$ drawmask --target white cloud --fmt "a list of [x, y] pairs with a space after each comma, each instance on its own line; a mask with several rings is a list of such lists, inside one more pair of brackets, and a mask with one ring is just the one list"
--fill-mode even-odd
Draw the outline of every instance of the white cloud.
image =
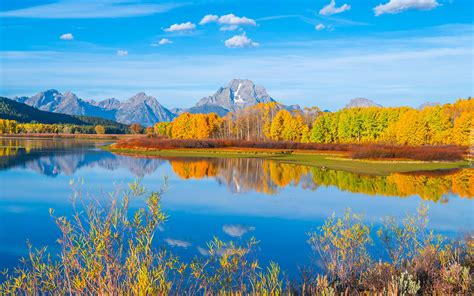
[[166, 38], [162, 38], [158, 43], [160, 45], [172, 44], [173, 42], [170, 40]]
[[173, 42], [170, 40], [166, 38], [162, 38], [159, 42], [155, 43], [151, 43], [150, 46], [154, 47], [158, 47], [162, 45], [172, 44]]
[[410, 9], [427, 10], [431, 10], [441, 5], [436, 0], [389, 0], [389, 2], [382, 4], [377, 5], [373, 10], [374, 10], [376, 16], [379, 16], [383, 14], [396, 14]]
[[247, 25], [256, 26], [256, 24], [255, 20], [245, 17], [239, 17], [231, 13], [231, 14], [224, 15], [220, 17], [219, 16], [218, 22], [219, 24], [224, 25], [238, 25], [236, 26], [243, 25]]
[[236, 15], [231, 13], [226, 15], [220, 16], [210, 14], [203, 17], [199, 24], [203, 25], [214, 22], [220, 24], [220, 31], [232, 31], [236, 30], [241, 26], [247, 25], [248, 26], [256, 26], [256, 21], [252, 19], [245, 17], [240, 17]]
[[227, 26], [223, 26], [218, 30], [223, 31], [234, 31], [238, 29], [239, 27], [236, 25], [231, 25]]
[[166, 238], [165, 241], [168, 245], [172, 247], [176, 247], [187, 248], [191, 246], [191, 243], [183, 240], [174, 239], [170, 238]]
[[210, 14], [209, 14], [205, 16], [204, 16], [199, 23], [200, 25], [204, 25], [212, 22], [216, 22], [219, 18], [219, 16]]
[[[185, 56], [159, 52], [143, 53], [134, 51], [127, 57], [115, 57], [116, 50], [90, 51], [0, 51], [2, 89], [0, 95], [9, 96], [32, 94], [53, 84], [55, 88], [76, 90], [79, 96], [90, 98], [115, 97], [119, 99], [127, 99], [139, 91], [144, 91], [160, 98], [160, 102], [169, 107], [185, 107], [194, 105], [197, 98], [205, 97], [234, 77], [245, 77], [265, 86], [271, 95], [286, 104], [299, 103], [304, 106], [320, 105], [326, 109], [336, 110], [347, 104], [347, 98], [361, 94], [374, 99], [385, 105], [418, 105], [427, 100], [446, 102], [472, 92], [472, 67], [465, 67], [472, 64], [472, 36], [474, 28], [471, 24], [398, 31], [387, 34], [371, 34], [349, 37], [333, 37], [329, 39], [311, 39], [294, 41], [268, 42], [250, 54], [245, 50], [226, 50], [220, 54], [201, 51]], [[269, 211], [278, 210], [256, 207], [250, 209], [242, 204], [243, 211]], [[301, 211], [294, 210], [293, 214], [303, 216], [311, 214], [304, 204]], [[390, 88], [386, 85], [400, 85], [405, 88]], [[202, 71], [202, 64], [207, 64], [206, 71]], [[235, 205], [228, 210], [235, 211]], [[346, 81], [342, 87], [340, 81]]]
[[117, 50], [117, 56], [121, 57], [128, 56], [128, 51], [126, 50]]
[[321, 23], [317, 25], [316, 24], [315, 29], [318, 31], [320, 31], [326, 28], [327, 27], [323, 24]]
[[234, 225], [224, 225], [223, 227], [223, 231], [230, 236], [235, 237], [240, 237], [247, 233], [248, 232], [256, 230], [254, 229], [256, 228], [252, 226]]
[[165, 29], [164, 31], [168, 32], [172, 32], [189, 31], [194, 30], [196, 27], [196, 25], [190, 22], [185, 22], [187, 23], [175, 24], [171, 25], [170, 27]]
[[162, 4], [140, 3], [137, 1], [111, 0], [105, 1], [77, 1], [63, 0], [53, 3], [34, 6], [19, 9], [0, 12], [0, 16], [5, 17], [39, 18], [48, 19], [60, 19], [99, 18], [109, 18], [130, 17], [150, 15], [165, 12], [185, 4], [179, 3], [166, 3]]
[[338, 7], [336, 7], [336, 3], [335, 0], [331, 0], [331, 2], [327, 5], [322, 8], [319, 12], [320, 15], [331, 15], [341, 13], [345, 11], [347, 11], [351, 9], [351, 6], [347, 4], [343, 4], [342, 6]]
[[74, 38], [73, 34], [71, 33], [64, 33], [66, 34], [62, 34], [59, 38], [62, 40], [73, 40]]
[[230, 38], [225, 41], [225, 46], [229, 48], [235, 48], [254, 47], [258, 47], [259, 45], [258, 43], [254, 42], [243, 33], [244, 34], [238, 35], [236, 35]]

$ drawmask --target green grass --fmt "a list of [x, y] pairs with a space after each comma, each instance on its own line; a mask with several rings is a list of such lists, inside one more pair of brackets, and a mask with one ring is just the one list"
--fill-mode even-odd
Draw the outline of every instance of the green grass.
[[446, 162], [399, 161], [389, 161], [355, 160], [342, 157], [334, 154], [314, 153], [294, 153], [290, 154], [278, 152], [246, 151], [234, 151], [214, 149], [190, 149], [158, 150], [122, 149], [113, 148], [112, 146], [105, 146], [103, 149], [116, 153], [132, 155], [140, 155], [160, 157], [207, 158], [257, 158], [277, 161], [287, 163], [318, 167], [324, 167], [330, 169], [346, 171], [363, 174], [380, 175], [386, 175], [394, 173], [440, 170], [444, 170], [467, 167], [468, 161]]

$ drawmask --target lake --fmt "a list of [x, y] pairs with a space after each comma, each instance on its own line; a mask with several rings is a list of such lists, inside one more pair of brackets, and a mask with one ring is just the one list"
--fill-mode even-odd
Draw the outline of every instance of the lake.
[[148, 190], [160, 190], [166, 177], [167, 188], [162, 200], [162, 206], [169, 219], [156, 237], [157, 244], [185, 258], [200, 255], [208, 242], [216, 236], [226, 241], [244, 242], [253, 236], [259, 240], [257, 256], [265, 263], [271, 260], [276, 261], [291, 275], [308, 261], [310, 254], [306, 233], [317, 228], [331, 214], [341, 215], [347, 208], [365, 215], [365, 219], [376, 226], [384, 216], [404, 217], [408, 213], [414, 213], [421, 202], [430, 206], [430, 228], [454, 238], [474, 229], [474, 169], [467, 169], [445, 172], [406, 174], [395, 174], [387, 176], [371, 176], [257, 159], [214, 159], [151, 158], [116, 155], [100, 149], [106, 142], [70, 140], [0, 138], [0, 269], [16, 266], [19, 258], [27, 254], [27, 240], [37, 247], [48, 245], [50, 250], [55, 251], [58, 231], [49, 213], [49, 208], [54, 208], [56, 213], [63, 215], [72, 214], [70, 179], [84, 180], [83, 190], [86, 195], [107, 198], [107, 192], [127, 187], [127, 183], [139, 179]]

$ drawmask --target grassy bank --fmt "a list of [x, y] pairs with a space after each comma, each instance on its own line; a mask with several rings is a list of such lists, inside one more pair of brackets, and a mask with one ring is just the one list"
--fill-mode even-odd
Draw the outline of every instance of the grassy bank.
[[442, 161], [433, 162], [405, 160], [361, 160], [351, 159], [347, 157], [347, 152], [341, 151], [299, 150], [274, 149], [232, 148], [188, 148], [174, 149], [136, 148], [122, 148], [116, 144], [102, 148], [112, 152], [129, 155], [160, 157], [206, 158], [258, 158], [283, 162], [352, 172], [365, 174], [386, 175], [393, 173], [424, 171], [454, 169], [468, 166], [468, 161], [452, 161], [448, 162]]
[[89, 139], [110, 140], [118, 140], [130, 138], [132, 137], [136, 139], [137, 135], [125, 134], [68, 134], [46, 133], [23, 133], [21, 134], [4, 134], [0, 135], [0, 138], [45, 138], [52, 139], [50, 138], [59, 139]]

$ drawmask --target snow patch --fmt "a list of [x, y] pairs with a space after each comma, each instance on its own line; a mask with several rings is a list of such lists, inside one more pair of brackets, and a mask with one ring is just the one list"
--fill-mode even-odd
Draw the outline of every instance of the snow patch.
[[245, 103], [245, 100], [241, 98], [242, 97], [238, 94], [241, 87], [242, 83], [239, 83], [238, 87], [235, 94], [236, 99], [234, 99], [234, 102], [237, 103]]

